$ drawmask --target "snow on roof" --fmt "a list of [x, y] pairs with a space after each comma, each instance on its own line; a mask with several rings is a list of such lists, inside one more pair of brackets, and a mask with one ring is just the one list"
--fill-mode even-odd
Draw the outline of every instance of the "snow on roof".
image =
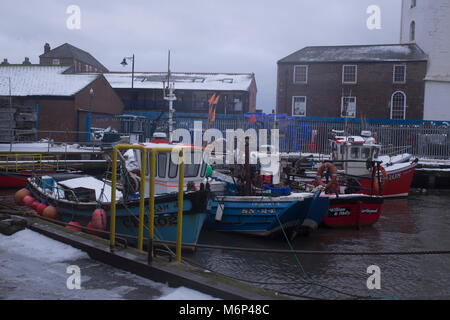
[[370, 62], [423, 61], [427, 61], [428, 57], [416, 44], [406, 44], [404, 45], [368, 45], [346, 46], [328, 46], [306, 47], [278, 61], [278, 63], [317, 62]]
[[9, 77], [11, 80], [11, 92], [12, 96], [71, 96], [77, 93], [95, 80], [100, 75], [88, 74], [63, 74], [70, 67], [56, 66], [45, 66], [35, 65], [31, 66], [13, 65], [8, 66], [0, 66], [0, 96], [9, 96]]
[[[200, 90], [223, 91], [248, 91], [254, 78], [254, 74], [242, 73], [244, 74], [210, 73], [176, 73], [171, 73], [171, 83], [175, 82], [175, 90]], [[167, 87], [167, 73], [138, 73], [134, 72], [134, 88], [141, 89], [162, 89], [164, 81]], [[114, 89], [121, 88], [131, 88], [132, 73], [105, 73], [104, 75]]]

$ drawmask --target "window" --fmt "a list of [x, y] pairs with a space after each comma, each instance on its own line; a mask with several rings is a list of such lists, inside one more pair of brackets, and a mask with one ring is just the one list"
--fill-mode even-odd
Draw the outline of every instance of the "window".
[[190, 158], [190, 164], [185, 163], [184, 176], [187, 177], [195, 177], [197, 176], [199, 172], [200, 164], [195, 164], [195, 152], [196, 151], [192, 150], [185, 153], [185, 156]]
[[163, 178], [165, 178], [166, 174], [167, 158], [168, 157], [166, 153], [158, 153], [158, 177]]
[[85, 71], [88, 72], [89, 72], [89, 66], [87, 65], [85, 65]]
[[411, 0], [411, 8], [417, 7], [416, 6], [416, 0]]
[[410, 25], [410, 39], [411, 43], [413, 41], [415, 41], [415, 21], [412, 21]]
[[342, 82], [345, 83], [350, 83], [354, 84], [357, 83], [357, 66], [355, 65], [344, 65], [343, 68]]
[[354, 118], [356, 117], [356, 97], [342, 97], [341, 106], [341, 117], [345, 117]]
[[178, 165], [173, 162], [172, 159], [170, 159], [169, 164], [169, 168], [168, 177], [171, 178], [175, 178], [177, 177], [178, 169]]
[[392, 96], [391, 101], [391, 119], [398, 119], [402, 120], [405, 119], [406, 109], [406, 95], [402, 92], [400, 91], [396, 91]]
[[52, 62], [53, 65], [60, 65], [60, 59], [53, 59]]
[[302, 65], [297, 65], [299, 66], [294, 66], [294, 83], [307, 83], [308, 75], [308, 66]]
[[361, 152], [361, 155], [362, 159], [370, 159], [371, 153], [371, 149], [369, 148], [363, 148]]
[[359, 159], [360, 148], [358, 147], [353, 147], [350, 149], [350, 153], [351, 159]]
[[406, 65], [394, 65], [393, 78], [393, 82], [396, 83], [405, 83], [406, 81]]
[[302, 116], [302, 117], [306, 116], [306, 97], [304, 96], [294, 96], [292, 102], [292, 116]]

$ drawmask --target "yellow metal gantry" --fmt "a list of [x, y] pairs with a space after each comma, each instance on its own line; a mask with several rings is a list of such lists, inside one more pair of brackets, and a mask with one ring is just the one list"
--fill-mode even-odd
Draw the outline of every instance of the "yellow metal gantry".
[[[114, 251], [115, 245], [116, 211], [116, 197], [117, 175], [117, 152], [121, 149], [136, 149], [141, 151], [140, 201], [138, 233], [138, 249], [143, 251], [143, 234], [144, 218], [145, 196], [145, 179], [147, 156], [148, 149], [141, 145], [126, 145], [121, 144], [114, 146], [113, 151], [112, 181], [111, 198], [110, 229], [110, 245], [111, 251]], [[149, 239], [154, 240], [154, 226], [155, 182], [155, 173], [156, 153], [161, 152], [169, 152], [178, 151], [180, 162], [179, 167], [180, 167], [178, 187], [178, 208], [176, 252], [176, 261], [181, 262], [182, 223], [183, 205], [184, 181], [184, 151], [178, 147], [158, 147], [150, 149], [150, 185], [149, 208]], [[149, 254], [153, 255], [153, 248], [149, 248]]]

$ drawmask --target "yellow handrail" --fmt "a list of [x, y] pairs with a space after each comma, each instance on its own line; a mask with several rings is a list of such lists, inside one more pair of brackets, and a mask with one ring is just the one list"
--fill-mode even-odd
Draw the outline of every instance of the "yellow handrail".
[[17, 172], [21, 170], [29, 170], [34, 171], [38, 169], [42, 171], [44, 169], [59, 169], [59, 155], [53, 155], [45, 156], [41, 154], [0, 154], [0, 170]]
[[[116, 209], [116, 196], [117, 174], [117, 151], [120, 149], [137, 149], [141, 151], [141, 173], [140, 196], [139, 224], [138, 235], [138, 249], [142, 251], [143, 245], [143, 229], [145, 198], [145, 184], [146, 162], [146, 156], [147, 150], [144, 146], [138, 145], [116, 145], [113, 149], [113, 157], [111, 195], [110, 235], [110, 249], [114, 252], [115, 243]], [[177, 232], [176, 255], [176, 261], [181, 262], [182, 223], [184, 183], [184, 152], [177, 147], [171, 147], [169, 148], [152, 148], [150, 154], [150, 186], [149, 209], [149, 239], [152, 241], [154, 237], [154, 218], [155, 186], [155, 165], [157, 152], [172, 152], [179, 149], [180, 167], [178, 194], [178, 211]], [[149, 254], [153, 255], [153, 248], [149, 248]]]

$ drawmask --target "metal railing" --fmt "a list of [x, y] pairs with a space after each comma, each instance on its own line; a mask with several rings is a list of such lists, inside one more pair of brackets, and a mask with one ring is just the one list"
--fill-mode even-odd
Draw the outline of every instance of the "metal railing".
[[59, 156], [48, 155], [38, 154], [0, 154], [0, 170], [7, 172], [16, 172], [24, 170], [35, 171], [55, 170], [59, 170], [59, 163], [60, 161]]
[[[149, 172], [150, 176], [149, 214], [149, 239], [148, 258], [150, 262], [153, 255], [154, 225], [155, 211], [155, 171], [156, 153], [161, 152], [171, 152], [175, 150], [179, 151], [180, 167], [178, 187], [177, 228], [176, 255], [176, 261], [181, 262], [182, 223], [183, 212], [184, 178], [184, 154], [183, 150], [176, 147], [168, 148], [153, 148], [150, 152], [150, 168]], [[115, 248], [116, 210], [116, 197], [117, 175], [117, 154], [118, 150], [127, 149], [136, 149], [141, 151], [140, 197], [139, 212], [138, 235], [138, 249], [143, 251], [143, 235], [144, 219], [145, 197], [145, 182], [147, 150], [143, 145], [116, 145], [113, 149], [112, 182], [111, 185], [111, 203], [110, 226], [110, 247], [113, 252]]]

